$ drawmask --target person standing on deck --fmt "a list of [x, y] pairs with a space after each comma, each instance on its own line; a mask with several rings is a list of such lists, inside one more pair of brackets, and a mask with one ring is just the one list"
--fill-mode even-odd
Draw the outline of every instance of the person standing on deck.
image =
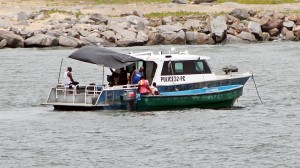
[[141, 78], [144, 74], [143, 75], [144, 68], [142, 65], [138, 71], [136, 69], [132, 74], [131, 79], [131, 83], [134, 84], [138, 84], [138, 82], [139, 82]]
[[75, 81], [74, 80], [72, 76], [72, 75], [71, 71], [72, 73], [72, 68], [70, 67], [68, 67], [66, 72], [64, 74], [64, 84], [69, 85], [69, 89], [70, 89], [74, 86], [75, 86], [79, 84], [79, 82]]

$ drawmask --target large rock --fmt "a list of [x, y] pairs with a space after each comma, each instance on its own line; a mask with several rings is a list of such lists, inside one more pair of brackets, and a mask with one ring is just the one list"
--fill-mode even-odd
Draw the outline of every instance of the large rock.
[[273, 17], [275, 19], [282, 19], [282, 21], [285, 17], [285, 14], [276, 12], [274, 12]]
[[111, 30], [127, 29], [129, 29], [131, 26], [131, 24], [124, 19], [118, 19], [114, 20], [110, 20], [107, 25], [107, 28]]
[[62, 31], [56, 30], [49, 30], [51, 31], [47, 31], [46, 35], [52, 36], [58, 38], [63, 35]]
[[294, 27], [295, 23], [293, 21], [287, 20], [283, 22], [283, 26], [289, 29], [290, 30]]
[[164, 17], [162, 20], [162, 24], [165, 25], [171, 25], [173, 21], [173, 17], [171, 16], [166, 16], [168, 17]]
[[216, 1], [214, 0], [194, 0], [193, 3], [195, 4], [206, 3], [210, 3]]
[[259, 18], [266, 17], [273, 17], [274, 11], [270, 10], [265, 10], [267, 11], [264, 10], [262, 11], [261, 11], [257, 14]]
[[216, 43], [220, 43], [221, 42], [225, 39], [226, 39], [226, 35], [227, 27], [226, 20], [225, 16], [217, 16], [217, 17], [213, 19], [210, 23], [210, 28], [212, 37]]
[[7, 44], [7, 40], [5, 39], [4, 39], [0, 41], [0, 49], [4, 48]]
[[267, 24], [262, 26], [262, 29], [268, 30], [272, 29], [277, 28], [279, 29], [283, 27], [283, 20], [279, 19], [271, 19]]
[[137, 38], [136, 37], [136, 33], [132, 31], [121, 29], [114, 29], [114, 31], [122, 36], [122, 38], [133, 39]]
[[271, 19], [271, 17], [267, 16], [265, 16], [261, 18], [259, 22], [259, 23], [261, 26], [265, 26]]
[[112, 43], [105, 39], [96, 37], [94, 36], [86, 36], [88, 37], [83, 37], [82, 39], [87, 41], [93, 44], [94, 45], [108, 47], [116, 47], [116, 44]]
[[199, 20], [197, 19], [190, 19], [188, 20], [184, 23], [183, 28], [189, 31], [197, 30], [198, 32], [201, 28], [200, 27], [201, 25]]
[[293, 32], [295, 36], [300, 37], [300, 25], [298, 25], [293, 28]]
[[26, 12], [19, 12], [21, 13], [17, 13], [17, 21], [26, 21], [28, 18], [28, 16]]
[[285, 36], [287, 31], [290, 31], [285, 27], [282, 28], [280, 34], [281, 32], [281, 35]]
[[248, 41], [252, 42], [256, 41], [256, 39], [254, 35], [248, 32], [244, 32], [244, 31], [240, 33], [237, 37], [238, 37], [244, 40], [248, 40]]
[[296, 22], [298, 18], [298, 16], [294, 14], [295, 15], [288, 15], [286, 18], [286, 19], [291, 21]]
[[11, 28], [13, 25], [11, 22], [12, 21], [0, 21], [0, 28], [7, 29]]
[[260, 19], [256, 17], [249, 17], [248, 20], [251, 21], [258, 22], [259, 24], [260, 20]]
[[250, 21], [248, 25], [248, 28], [251, 33], [255, 35], [255, 36], [258, 40], [262, 40], [262, 32], [260, 24], [256, 22]]
[[264, 32], [262, 33], [263, 41], [269, 41], [270, 39], [270, 34], [268, 32]]
[[296, 36], [294, 35], [293, 31], [287, 31], [285, 34], [284, 39], [287, 40], [295, 40]]
[[58, 39], [55, 37], [49, 35], [39, 34], [38, 35], [31, 37], [25, 40], [25, 45], [31, 47], [48, 47], [57, 46], [59, 43]]
[[59, 40], [59, 45], [62, 46], [70, 47], [74, 47], [74, 48], [83, 46], [87, 43], [85, 43], [82, 41], [73, 37], [61, 36], [57, 39]]
[[214, 44], [214, 40], [211, 37], [211, 36], [204, 33], [200, 33], [193, 31], [188, 31], [190, 32], [186, 32], [186, 43], [189, 44], [195, 45], [200, 44]]
[[183, 4], [187, 4], [188, 3], [187, 0], [172, 0], [172, 3]]
[[101, 34], [104, 38], [105, 36], [105, 40], [106, 39], [109, 41], [114, 43], [116, 40], [116, 36], [114, 32], [109, 30], [104, 32], [101, 33]]
[[144, 17], [144, 14], [140, 11], [134, 10], [132, 14], [139, 17]]
[[88, 36], [100, 37], [98, 38], [102, 37], [101, 36], [99, 31], [95, 31], [93, 32]]
[[147, 45], [158, 45], [162, 44], [165, 38], [159, 33], [154, 33], [154, 32], [152, 33], [148, 36], [149, 38]]
[[232, 36], [237, 36], [239, 34], [235, 29], [230, 27], [227, 31], [227, 34], [234, 35]]
[[272, 36], [276, 36], [279, 35], [280, 31], [276, 28], [271, 29], [269, 30], [269, 34]]
[[228, 34], [227, 36], [226, 43], [230, 44], [234, 44], [247, 43], [251, 43], [249, 41], [245, 40], [242, 39], [232, 35]]
[[95, 21], [90, 19], [90, 18], [86, 16], [86, 17], [81, 18], [79, 21], [80, 23], [87, 24], [95, 24]]
[[107, 30], [107, 27], [103, 25], [91, 25], [91, 30], [94, 31], [96, 30], [99, 31], [103, 32]]
[[29, 37], [33, 36], [33, 32], [29, 30], [20, 30], [19, 33], [19, 35], [23, 37], [25, 39], [29, 38]]
[[132, 39], [127, 38], [123, 38], [119, 40], [116, 42], [116, 43], [118, 47], [122, 47], [135, 46], [139, 46], [144, 44], [144, 42], [139, 41], [138, 42], [136, 38]]
[[180, 32], [178, 31], [182, 30], [182, 27], [173, 25], [162, 25], [158, 27], [158, 30], [161, 32]]
[[90, 35], [90, 32], [86, 31], [81, 29], [80, 31], [79, 29], [79, 34], [84, 37], [88, 37], [86, 36]]
[[6, 31], [2, 30], [0, 30], [0, 40], [3, 41], [1, 40], [6, 39], [7, 41], [7, 45], [5, 46], [9, 47], [14, 48], [20, 47], [24, 47], [24, 39], [22, 37], [11, 32]]
[[103, 24], [101, 23], [106, 24], [107, 24], [108, 20], [107, 17], [103, 16], [100, 14], [95, 13], [97, 14], [92, 14], [89, 19], [94, 21], [96, 25], [97, 24]]
[[130, 23], [130, 24], [137, 25], [143, 25], [144, 27], [148, 26], [149, 22], [146, 18], [138, 17], [139, 16], [129, 15], [131, 16], [127, 16], [125, 17], [126, 21]]
[[137, 34], [137, 38], [136, 36], [137, 42], [146, 43], [149, 39], [146, 33], [142, 31], [139, 31]]
[[151, 18], [150, 17], [148, 26], [153, 27], [157, 27], [162, 25], [162, 19], [160, 18]]
[[240, 20], [239, 19], [235, 17], [230, 15], [226, 15], [226, 20], [227, 18], [226, 23], [230, 25], [234, 23], [235, 22], [240, 22]]
[[68, 36], [73, 37], [79, 39], [80, 39], [80, 35], [77, 31], [73, 30], [69, 30], [67, 33]]
[[182, 45], [186, 44], [185, 34], [183, 30], [178, 31], [180, 32], [168, 31], [170, 32], [164, 32], [160, 34], [165, 38], [165, 39], [163, 43], [163, 44], [167, 45], [174, 44], [182, 44]]
[[235, 9], [231, 11], [230, 14], [231, 15], [241, 20], [247, 20], [250, 16], [247, 10], [243, 9]]

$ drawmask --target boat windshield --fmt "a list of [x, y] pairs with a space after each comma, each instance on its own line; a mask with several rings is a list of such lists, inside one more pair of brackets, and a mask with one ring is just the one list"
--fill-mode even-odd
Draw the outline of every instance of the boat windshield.
[[180, 75], [197, 74], [207, 74], [211, 73], [211, 70], [205, 60], [184, 60], [182, 61], [165, 61], [163, 67], [161, 74], [162, 75]]

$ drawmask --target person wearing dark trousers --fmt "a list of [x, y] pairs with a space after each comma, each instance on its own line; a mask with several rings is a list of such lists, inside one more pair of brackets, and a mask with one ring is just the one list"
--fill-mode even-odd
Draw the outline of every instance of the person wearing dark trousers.
[[68, 67], [64, 74], [64, 84], [69, 85], [69, 89], [73, 88], [73, 86], [75, 86], [79, 85], [79, 82], [75, 81], [74, 80], [72, 76], [72, 68], [70, 67]]

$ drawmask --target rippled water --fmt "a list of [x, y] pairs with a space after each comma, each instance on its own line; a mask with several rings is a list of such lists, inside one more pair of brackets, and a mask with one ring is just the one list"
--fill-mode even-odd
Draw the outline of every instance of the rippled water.
[[[270, 167], [298, 167], [300, 163], [300, 119], [299, 115], [300, 107], [299, 89], [300, 71], [300, 43], [288, 42], [270, 42], [268, 43], [230, 45], [176, 46], [177, 50], [184, 50], [186, 46], [190, 53], [211, 56], [210, 65], [215, 70], [219, 70], [225, 65], [232, 64], [238, 66], [240, 71], [246, 71], [250, 70], [254, 73], [257, 86], [264, 104], [260, 104], [252, 79], [246, 84], [243, 95], [236, 104], [237, 108], [230, 110], [212, 110], [190, 109], [178, 111], [147, 112], [139, 113], [115, 111], [80, 112], [55, 112], [52, 107], [39, 105], [46, 100], [50, 88], [58, 81], [60, 62], [63, 57], [63, 72], [67, 66], [73, 66], [74, 78], [84, 85], [92, 82], [101, 83], [102, 79], [102, 67], [68, 59], [67, 55], [74, 51], [73, 49], [8, 49], [0, 50], [0, 159], [0, 167], [148, 167]], [[149, 47], [115, 48], [113, 49], [124, 53], [150, 50], [167, 52], [171, 46], [153, 46]]]

